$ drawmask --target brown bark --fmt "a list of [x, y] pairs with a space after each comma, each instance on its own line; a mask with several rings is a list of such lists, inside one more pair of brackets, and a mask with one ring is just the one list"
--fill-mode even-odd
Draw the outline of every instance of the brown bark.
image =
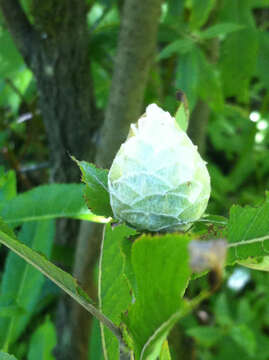
[[158, 23], [160, 14], [160, 8], [162, 0], [145, 0], [141, 1], [133, 0], [126, 0], [123, 9], [122, 22], [117, 55], [115, 61], [115, 70], [113, 76], [108, 107], [106, 111], [104, 124], [102, 128], [96, 159], [97, 164], [103, 167], [109, 167], [113, 158], [120, 145], [125, 139], [129, 126], [131, 122], [136, 122], [141, 113], [145, 88], [156, 43]]
[[18, 48], [23, 56], [26, 63], [31, 69], [36, 77], [39, 96], [39, 101], [49, 141], [51, 161], [51, 176], [53, 181], [62, 182], [79, 181], [79, 171], [70, 159], [67, 153], [71, 153], [79, 158], [93, 158], [94, 149], [91, 138], [98, 124], [94, 103], [90, 72], [89, 35], [86, 20], [87, 11], [86, 2], [82, 0], [75, 1], [69, 0], [64, 0], [60, 2], [56, 0], [49, 0], [42, 2], [34, 0], [32, 6], [32, 12], [36, 25], [31, 25], [17, 0], [0, 0], [0, 5], [11, 33]]
[[40, 104], [48, 136], [52, 165], [52, 180], [59, 182], [67, 182], [78, 181], [79, 175], [77, 168], [70, 159], [68, 152], [79, 158], [93, 158], [93, 146], [91, 138], [97, 125], [92, 93], [90, 70], [89, 38], [86, 20], [87, 10], [85, 2], [81, 0], [74, 2], [70, 0], [64, 0], [60, 2], [56, 0], [50, 0], [44, 4], [45, 9], [36, 1], [34, 2], [33, 13], [37, 23], [40, 36], [39, 50], [32, 56], [31, 67], [36, 77], [40, 99]]
[[[8, 28], [14, 39], [16, 45], [24, 59], [35, 75], [39, 96], [39, 104], [41, 109], [49, 143], [51, 170], [51, 180], [57, 182], [79, 182], [80, 176], [78, 168], [69, 157], [69, 153], [80, 159], [93, 160], [95, 151], [92, 138], [96, 129], [99, 125], [97, 113], [95, 108], [91, 81], [90, 68], [89, 37], [86, 19], [87, 13], [86, 1], [82, 0], [73, 1], [69, 0], [48, 0], [41, 2], [37, 0], [32, 1], [32, 12], [34, 24], [30, 23], [18, 0], [0, 0], [0, 7], [4, 15]], [[58, 310], [57, 323], [59, 343], [57, 351], [57, 359], [78, 358], [76, 348], [70, 350], [70, 340], [73, 336], [68, 325], [68, 318], [71, 312], [66, 309], [71, 306], [62, 299]], [[78, 232], [78, 222], [62, 220], [58, 223], [56, 241], [62, 243], [75, 242]]]

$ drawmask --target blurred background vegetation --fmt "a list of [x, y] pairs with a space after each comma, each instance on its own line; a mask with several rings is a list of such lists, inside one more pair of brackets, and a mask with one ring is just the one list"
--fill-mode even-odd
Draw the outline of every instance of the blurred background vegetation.
[[[0, 0], [0, 112], [0, 200], [8, 201], [19, 193], [49, 182], [80, 182], [77, 170], [68, 154], [108, 167], [118, 147], [125, 137], [130, 122], [135, 122], [147, 104], [154, 102], [173, 114], [177, 108], [176, 91], [180, 89], [186, 93], [191, 113], [189, 134], [207, 161], [212, 181], [212, 194], [207, 213], [226, 216], [233, 203], [256, 205], [261, 202], [269, 185], [269, 32], [269, 0], [79, 0], [75, 1]], [[91, 359], [98, 360], [103, 358], [98, 324], [63, 296], [57, 288], [12, 254], [1, 247], [0, 258], [1, 278], [0, 307], [0, 346], [22, 359]], [[196, 312], [179, 323], [170, 336], [172, 358], [181, 360], [240, 359], [269, 359], [269, 281], [267, 273], [258, 273], [242, 268], [226, 269], [222, 287], [210, 300], [202, 304]], [[92, 297], [96, 297], [96, 268], [101, 230], [100, 226], [79, 225], [77, 221], [60, 221], [55, 230], [52, 223], [29, 223], [20, 230], [20, 240], [26, 242], [30, 233], [36, 243], [31, 245], [77, 276]], [[192, 281], [187, 296], [192, 296], [206, 285], [206, 278]]]

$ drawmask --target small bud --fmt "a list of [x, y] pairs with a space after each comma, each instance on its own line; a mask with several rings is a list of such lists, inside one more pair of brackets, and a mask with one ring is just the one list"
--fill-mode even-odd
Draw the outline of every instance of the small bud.
[[140, 230], [163, 231], [186, 230], [191, 224], [202, 216], [206, 208], [210, 194], [210, 179], [205, 163], [187, 135], [177, 124], [175, 120], [169, 113], [164, 111], [155, 104], [151, 104], [147, 107], [145, 115], [141, 116], [137, 124], [131, 124], [129, 135], [126, 142], [122, 144], [112, 164], [108, 177], [108, 182], [111, 206], [116, 219], [123, 221]]

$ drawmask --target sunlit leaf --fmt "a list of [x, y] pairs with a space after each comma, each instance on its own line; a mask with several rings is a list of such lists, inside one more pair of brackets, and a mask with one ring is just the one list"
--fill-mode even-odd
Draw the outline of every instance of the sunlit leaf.
[[19, 195], [11, 200], [5, 203], [0, 212], [0, 214], [7, 223], [12, 224], [18, 224], [23, 222], [50, 219], [62, 217], [66, 217], [99, 222], [104, 221], [104, 218], [97, 217], [91, 213], [87, 207], [83, 198], [83, 194], [84, 186], [80, 184], [51, 184], [49, 185], [42, 185]]
[[235, 23], [221, 23], [214, 25], [207, 28], [199, 34], [202, 39], [209, 39], [220, 36], [221, 37], [222, 37], [228, 34], [236, 31], [241, 30], [244, 28], [244, 25], [239, 24]]
[[268, 255], [269, 249], [269, 224], [268, 220], [269, 216], [269, 193], [267, 193], [265, 201], [260, 206], [256, 207], [247, 206], [243, 207], [236, 205], [233, 206], [230, 211], [230, 216], [228, 224], [228, 240], [229, 242], [228, 263], [232, 264], [238, 261], [247, 260], [249, 264], [253, 263], [253, 264], [257, 263], [257, 259], [261, 258], [264, 256]]
[[14, 356], [2, 351], [0, 351], [0, 360], [17, 360]]
[[85, 161], [79, 161], [73, 158], [79, 166], [82, 173], [82, 180], [86, 185], [84, 195], [88, 206], [94, 214], [109, 217], [113, 217], [113, 213], [110, 204], [108, 188], [107, 181], [108, 174], [108, 170], [102, 169], [97, 168], [94, 164], [88, 163]]
[[[40, 295], [41, 289], [44, 283], [44, 278], [42, 274], [14, 253], [10, 252], [6, 261], [1, 284], [0, 310], [12, 305], [22, 310], [12, 313], [7, 317], [5, 313], [5, 318], [0, 317], [0, 341], [2, 345], [13, 343], [24, 330], [35, 311]], [[54, 223], [50, 220], [39, 222], [33, 222], [25, 223], [19, 235], [20, 241], [33, 249], [42, 253], [47, 256], [50, 256], [54, 238]]]
[[[102, 246], [100, 263], [99, 268], [99, 300], [100, 308], [105, 315], [106, 315], [118, 326], [121, 322], [121, 314], [126, 311], [131, 301], [131, 294], [127, 279], [124, 274], [124, 257], [121, 251], [121, 244], [124, 239], [135, 234], [136, 231], [124, 225], [118, 225], [113, 230], [111, 224], [107, 224], [105, 230]], [[105, 359], [110, 360], [118, 359], [119, 355], [119, 343], [115, 336], [101, 325], [103, 347]]]
[[[134, 303], [129, 307], [128, 312], [123, 318], [129, 333], [133, 340], [135, 352], [138, 359], [156, 359], [160, 354], [162, 345], [167, 336], [169, 331], [179, 318], [178, 313], [183, 306], [182, 297], [187, 286], [190, 274], [190, 270], [188, 264], [188, 252], [187, 247], [190, 239], [188, 235], [168, 234], [167, 235], [155, 236], [144, 235], [137, 239], [132, 246], [131, 257], [131, 261], [136, 281], [137, 289]], [[150, 306], [145, 306], [145, 304], [150, 304]]]

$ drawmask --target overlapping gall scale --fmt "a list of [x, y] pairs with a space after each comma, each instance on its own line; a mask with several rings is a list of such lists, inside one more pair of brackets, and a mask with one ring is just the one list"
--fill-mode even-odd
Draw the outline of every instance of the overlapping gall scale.
[[121, 146], [112, 164], [108, 177], [108, 182], [111, 206], [116, 219], [123, 221], [140, 230], [159, 231], [184, 230], [194, 221], [200, 218], [206, 209], [210, 193], [210, 179], [205, 163], [185, 132], [179, 128], [175, 120], [169, 113], [164, 111], [155, 104], [150, 104], [146, 110], [146, 114], [139, 119], [137, 124], [132, 124], [128, 138]]

